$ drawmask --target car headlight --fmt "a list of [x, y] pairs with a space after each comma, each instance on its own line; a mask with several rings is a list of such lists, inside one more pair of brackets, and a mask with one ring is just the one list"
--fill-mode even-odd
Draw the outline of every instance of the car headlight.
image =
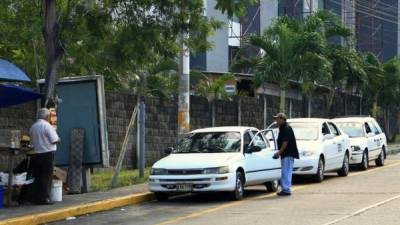
[[167, 175], [167, 170], [165, 169], [156, 168], [152, 168], [151, 173], [151, 175]]
[[302, 156], [306, 157], [314, 155], [314, 152], [312, 151], [302, 151], [301, 153], [301, 157]]
[[351, 146], [352, 151], [359, 151], [362, 149], [358, 146]]
[[203, 173], [206, 174], [224, 174], [229, 173], [229, 166], [224, 166], [222, 167], [206, 168]]

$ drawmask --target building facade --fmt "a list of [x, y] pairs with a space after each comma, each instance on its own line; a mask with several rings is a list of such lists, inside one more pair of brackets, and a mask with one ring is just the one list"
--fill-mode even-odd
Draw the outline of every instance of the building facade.
[[[213, 17], [221, 21], [225, 22], [226, 26], [216, 31], [214, 35], [208, 37], [208, 41], [213, 43], [213, 48], [205, 53], [199, 53], [195, 55], [191, 55], [191, 69], [196, 69], [204, 72], [208, 74], [217, 75], [226, 73], [230, 71], [230, 66], [234, 59], [242, 42], [243, 38], [252, 33], [261, 33], [272, 24], [275, 18], [284, 15], [300, 19], [318, 10], [329, 10], [337, 14], [342, 21], [354, 34], [355, 40], [344, 40], [340, 38], [334, 38], [329, 41], [341, 44], [350, 44], [362, 53], [370, 52], [375, 53], [382, 62], [384, 62], [398, 55], [400, 51], [400, 38], [398, 34], [399, 26], [399, 0], [290, 0], [260, 0], [258, 4], [247, 7], [247, 14], [241, 18], [235, 18], [230, 20], [223, 14], [219, 11], [214, 9], [216, 2], [215, 0], [204, 0], [205, 4], [205, 15], [209, 17]], [[239, 80], [236, 91], [248, 88], [252, 75], [252, 71], [239, 71], [242, 73], [237, 73]], [[258, 54], [258, 49], [252, 49], [248, 54]]]

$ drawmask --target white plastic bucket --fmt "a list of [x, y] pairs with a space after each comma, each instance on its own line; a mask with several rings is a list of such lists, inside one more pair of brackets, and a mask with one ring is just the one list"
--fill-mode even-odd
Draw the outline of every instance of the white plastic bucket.
[[62, 200], [62, 180], [53, 180], [52, 183], [51, 191], [50, 196], [50, 200], [54, 202], [61, 202]]

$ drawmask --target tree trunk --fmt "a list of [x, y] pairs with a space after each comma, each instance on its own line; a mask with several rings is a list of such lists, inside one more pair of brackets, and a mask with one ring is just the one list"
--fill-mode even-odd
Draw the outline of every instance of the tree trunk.
[[387, 139], [390, 139], [390, 116], [389, 118], [390, 109], [389, 107], [385, 107], [384, 112], [384, 122]]
[[238, 115], [237, 113], [238, 117], [238, 126], [241, 126], [242, 123], [241, 118], [242, 120], [242, 115], [241, 110], [242, 112], [241, 108], [242, 110], [242, 104], [240, 96], [238, 99], [238, 107], [237, 105]]
[[215, 101], [212, 101], [211, 104], [211, 126], [214, 127], [215, 125], [215, 107], [216, 109], [215, 105]]
[[280, 112], [285, 113], [286, 95], [286, 89], [285, 89], [281, 87], [280, 92], [280, 106], [279, 108]]
[[378, 114], [378, 94], [375, 94], [374, 99], [373, 107], [372, 110], [372, 114], [374, 118], [377, 118]]
[[267, 99], [265, 93], [263, 96], [263, 128], [265, 129], [267, 126]]
[[308, 118], [311, 118], [312, 110], [312, 106], [311, 108], [312, 104], [311, 106], [312, 102], [312, 95], [310, 94], [307, 96], [308, 100]]
[[347, 117], [348, 113], [347, 103], [348, 95], [346, 91], [345, 90], [344, 95], [345, 95], [344, 98], [344, 113]]
[[51, 104], [56, 104], [55, 99], [56, 94], [55, 87], [58, 81], [58, 73], [60, 62], [64, 52], [59, 36], [59, 29], [57, 21], [56, 0], [43, 0], [42, 4], [43, 4], [44, 19], [43, 24], [43, 35], [45, 43], [46, 61], [46, 69], [45, 76], [46, 80], [45, 85], [45, 98], [44, 107], [47, 107]]
[[330, 89], [330, 92], [328, 96], [328, 104], [327, 106], [328, 110], [329, 118], [332, 118], [333, 116], [332, 108], [333, 104], [333, 102], [335, 95], [335, 89], [333, 88], [334, 89]]

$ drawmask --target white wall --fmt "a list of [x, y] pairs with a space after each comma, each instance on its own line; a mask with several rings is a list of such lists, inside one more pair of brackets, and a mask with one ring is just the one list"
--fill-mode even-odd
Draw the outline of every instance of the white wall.
[[260, 0], [260, 27], [261, 33], [272, 24], [272, 23], [278, 16], [278, 0]]
[[225, 22], [225, 25], [221, 28], [215, 31], [215, 34], [209, 37], [208, 36], [208, 41], [213, 44], [213, 48], [207, 52], [207, 59], [206, 65], [207, 71], [212, 72], [219, 72], [224, 73], [228, 72], [228, 20], [227, 16], [223, 14], [218, 10], [214, 9], [216, 4], [216, 0], [207, 0], [207, 17], [213, 17], [218, 20]]

